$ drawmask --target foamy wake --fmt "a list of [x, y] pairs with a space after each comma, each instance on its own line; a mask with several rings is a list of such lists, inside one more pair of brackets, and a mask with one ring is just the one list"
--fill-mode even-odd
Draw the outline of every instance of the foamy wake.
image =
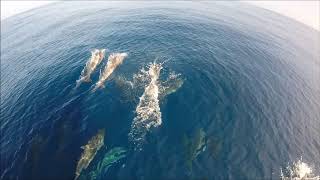
[[320, 178], [320, 176], [317, 176], [312, 173], [312, 168], [307, 164], [301, 160], [298, 160], [298, 161], [288, 165], [283, 171], [281, 168], [281, 179], [284, 180], [319, 180]]
[[129, 136], [130, 140], [135, 144], [136, 149], [141, 149], [141, 145], [143, 144], [145, 136], [151, 127], [157, 127], [162, 124], [159, 102], [159, 86], [158, 81], [161, 69], [163, 65], [155, 63], [150, 63], [148, 71], [142, 69], [140, 74], [137, 74], [136, 80], [137, 79], [144, 81], [148, 81], [148, 85], [145, 88], [144, 92], [140, 98], [140, 100], [136, 109], [136, 117], [134, 118]]
[[122, 64], [125, 57], [127, 57], [127, 53], [113, 53], [108, 57], [108, 61], [107, 64], [102, 72], [100, 70], [100, 74], [98, 82], [95, 85], [94, 90], [98, 89], [99, 88], [103, 88], [105, 82], [108, 78], [118, 66]]
[[82, 82], [89, 82], [91, 81], [90, 77], [91, 75], [99, 64], [100, 64], [103, 59], [105, 55], [105, 49], [101, 49], [101, 50], [96, 49], [91, 52], [91, 56], [89, 60], [86, 63], [86, 65], [82, 71], [80, 76], [79, 80], [75, 81], [77, 82], [77, 88], [81, 83]]

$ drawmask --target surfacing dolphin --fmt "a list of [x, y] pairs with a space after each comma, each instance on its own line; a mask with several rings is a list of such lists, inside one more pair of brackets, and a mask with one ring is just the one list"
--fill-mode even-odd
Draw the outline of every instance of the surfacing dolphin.
[[100, 74], [98, 82], [96, 83], [94, 88], [93, 91], [94, 91], [99, 88], [104, 88], [104, 84], [105, 82], [108, 78], [118, 66], [122, 64], [125, 57], [127, 57], [127, 53], [113, 53], [108, 57], [108, 61], [107, 64], [102, 72], [100, 70]]
[[89, 82], [91, 81], [90, 77], [91, 75], [99, 64], [100, 64], [103, 59], [105, 55], [105, 49], [100, 49], [102, 50], [95, 49], [95, 50], [91, 52], [91, 56], [89, 60], [87, 61], [86, 65], [82, 71], [80, 76], [79, 80], [75, 81], [77, 82], [77, 88], [81, 83], [82, 82]]
[[159, 103], [159, 80], [160, 72], [162, 68], [162, 64], [158, 64], [154, 62], [154, 63], [149, 64], [149, 70], [147, 71], [142, 70], [142, 76], [145, 76], [149, 82], [147, 86], [145, 86], [144, 92], [140, 98], [139, 104], [136, 108], [136, 116], [133, 121], [131, 126], [131, 130], [129, 134], [129, 140], [136, 146], [135, 149], [137, 150], [141, 150], [147, 133], [151, 127], [157, 127], [162, 124], [161, 113]]
[[166, 81], [162, 83], [161, 94], [160, 92], [161, 98], [161, 99], [168, 95], [169, 95], [176, 92], [177, 90], [181, 88], [184, 82], [184, 80], [185, 79], [181, 78], [181, 74], [177, 74], [174, 72], [170, 72], [169, 76]]

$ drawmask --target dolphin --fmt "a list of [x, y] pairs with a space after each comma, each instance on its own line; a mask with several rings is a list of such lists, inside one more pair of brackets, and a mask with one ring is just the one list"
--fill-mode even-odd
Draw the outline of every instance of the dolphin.
[[95, 168], [91, 171], [86, 174], [80, 175], [82, 176], [81, 179], [87, 179], [94, 180], [101, 179], [101, 176], [105, 175], [105, 174], [112, 165], [118, 162], [122, 159], [126, 157], [126, 154], [127, 150], [121, 147], [115, 147], [107, 152], [101, 160], [96, 164]]
[[136, 116], [133, 121], [131, 126], [131, 130], [129, 134], [129, 140], [133, 142], [135, 146], [136, 144], [135, 150], [141, 150], [147, 133], [151, 127], [157, 127], [162, 124], [161, 113], [159, 103], [159, 78], [162, 67], [161, 64], [153, 63], [149, 65], [149, 71], [142, 71], [146, 76], [149, 81], [149, 85], [145, 86], [144, 92], [139, 99], [139, 103], [136, 109]]
[[170, 94], [174, 93], [180, 88], [181, 88], [184, 82], [184, 80], [180, 78], [179, 78], [172, 80], [172, 81], [168, 86], [164, 87], [164, 89], [162, 93], [163, 93], [162, 96], [166, 96]]
[[81, 82], [89, 82], [91, 81], [90, 77], [91, 75], [99, 64], [100, 64], [103, 59], [105, 55], [105, 49], [100, 49], [102, 50], [95, 49], [95, 50], [91, 52], [91, 56], [89, 60], [87, 61], [86, 65], [82, 71], [80, 77], [78, 81], [77, 79], [77, 86], [79, 86]]
[[85, 144], [87, 145], [81, 147], [83, 150], [83, 152], [79, 160], [76, 168], [75, 179], [77, 179], [80, 175], [82, 171], [88, 167], [90, 163], [93, 159], [99, 150], [104, 144], [104, 139], [105, 131], [104, 129], [100, 129], [96, 135], [89, 140], [88, 144]]
[[98, 82], [96, 83], [93, 91], [94, 91], [99, 88], [104, 88], [104, 84], [105, 82], [108, 78], [118, 66], [122, 64], [125, 57], [127, 57], [127, 53], [113, 53], [108, 57], [108, 61], [103, 71], [100, 71], [100, 74]]
[[187, 166], [189, 170], [192, 170], [192, 164], [193, 162], [197, 157], [206, 147], [206, 135], [205, 131], [201, 128], [199, 130], [198, 128], [194, 134], [194, 138], [193, 136], [191, 139], [185, 134], [184, 133], [183, 139], [183, 143], [185, 151], [185, 158]]

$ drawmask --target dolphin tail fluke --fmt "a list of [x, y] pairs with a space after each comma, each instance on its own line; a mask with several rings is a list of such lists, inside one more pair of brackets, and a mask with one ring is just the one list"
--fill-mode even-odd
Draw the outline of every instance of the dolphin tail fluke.
[[92, 81], [89, 76], [85, 76], [83, 79], [84, 82], [91, 82]]
[[93, 93], [99, 88], [97, 86], [93, 86], [95, 87], [90, 91]]
[[76, 173], [74, 180], [77, 180], [80, 174], [78, 173]]
[[91, 77], [86, 77], [88, 76], [84, 77], [83, 77], [78, 80], [76, 80], [76, 87], [74, 88], [78, 88], [82, 82], [88, 82], [86, 83], [93, 81], [89, 78]]
[[80, 80], [76, 80], [76, 88], [78, 88], [80, 86], [81, 82]]
[[77, 80], [76, 81], [76, 85], [75, 89], [76, 89], [80, 86], [81, 82], [81, 79]]
[[89, 76], [86, 76], [82, 77], [78, 80], [76, 82], [76, 88], [80, 86], [81, 82], [91, 82], [92, 81]]
[[100, 89], [98, 88], [103, 89], [105, 88], [105, 85], [101, 84], [97, 84], [96, 87], [96, 89]]
[[98, 82], [92, 90], [92, 92], [94, 92], [98, 89], [102, 89], [105, 88], [105, 85], [99, 83]]

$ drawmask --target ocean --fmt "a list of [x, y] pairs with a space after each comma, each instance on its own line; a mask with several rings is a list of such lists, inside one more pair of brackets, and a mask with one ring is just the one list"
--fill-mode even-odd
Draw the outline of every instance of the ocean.
[[[16, 15], [1, 21], [1, 159], [1, 179], [45, 180], [52, 179], [74, 179], [78, 163], [85, 145], [103, 128], [103, 143], [90, 163], [81, 173], [80, 179], [280, 179], [282, 170], [299, 160], [305, 162], [315, 175], [320, 175], [320, 38], [319, 32], [284, 16], [240, 2], [90, 2], [73, 2], [54, 3]], [[123, 62], [114, 69], [101, 88], [93, 90], [112, 53], [126, 53]], [[105, 56], [92, 72], [89, 81], [76, 85], [95, 49], [105, 49]], [[107, 157], [104, 168], [98, 168], [103, 157]], [[166, 86], [171, 80], [177, 84]]]

